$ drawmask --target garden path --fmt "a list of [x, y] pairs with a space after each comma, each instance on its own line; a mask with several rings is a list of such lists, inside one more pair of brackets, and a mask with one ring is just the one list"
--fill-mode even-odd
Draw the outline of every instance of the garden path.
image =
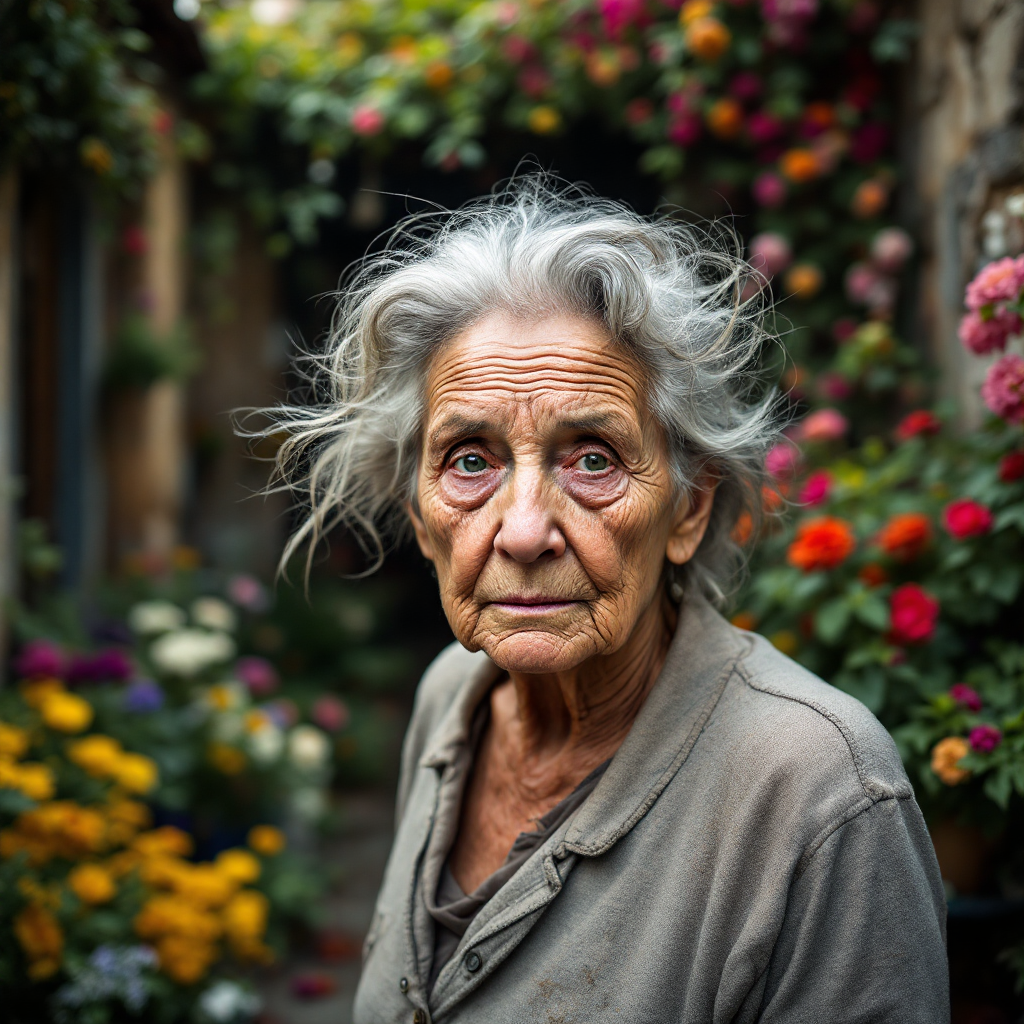
[[[393, 836], [394, 803], [391, 791], [369, 791], [344, 794], [337, 802], [342, 822], [338, 833], [324, 843], [320, 856], [327, 871], [338, 869], [341, 875], [325, 900], [325, 925], [318, 949], [312, 948], [294, 955], [282, 968], [267, 975], [259, 985], [265, 1006], [259, 1024], [352, 1024], [352, 1004], [359, 975], [361, 945], [371, 920], [375, 900]], [[335, 990], [318, 998], [299, 998], [294, 991], [297, 981], [314, 982], [319, 979], [329, 979]]]

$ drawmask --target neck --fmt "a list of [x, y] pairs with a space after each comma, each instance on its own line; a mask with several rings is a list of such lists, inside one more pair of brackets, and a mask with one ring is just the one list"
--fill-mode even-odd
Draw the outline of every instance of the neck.
[[587, 773], [614, 753], [624, 739], [660, 672], [676, 625], [677, 609], [665, 596], [658, 597], [644, 612], [625, 645], [613, 654], [592, 658], [569, 671], [546, 674], [509, 673], [509, 680], [495, 689], [492, 699], [493, 720], [510, 761], [518, 761], [524, 783], [535, 771], [558, 789], [558, 763], [567, 765], [567, 774], [578, 774], [580, 765], [587, 766]]

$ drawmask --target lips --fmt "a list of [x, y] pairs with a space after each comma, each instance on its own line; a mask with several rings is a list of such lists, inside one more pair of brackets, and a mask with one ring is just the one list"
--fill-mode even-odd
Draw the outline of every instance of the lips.
[[529, 597], [517, 596], [512, 596], [489, 602], [494, 606], [506, 612], [524, 614], [547, 614], [564, 610], [579, 602], [575, 599], [568, 599], [546, 596]]

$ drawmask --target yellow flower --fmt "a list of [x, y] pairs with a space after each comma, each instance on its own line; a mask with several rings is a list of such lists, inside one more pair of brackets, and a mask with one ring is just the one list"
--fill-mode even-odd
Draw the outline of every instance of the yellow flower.
[[238, 888], [238, 882], [210, 864], [186, 865], [174, 879], [174, 890], [195, 906], [212, 909], [221, 907], [230, 900]]
[[232, 946], [242, 956], [263, 938], [266, 928], [269, 906], [266, 896], [256, 890], [242, 890], [235, 895], [224, 909], [223, 916], [225, 933]]
[[27, 752], [29, 745], [29, 736], [27, 731], [16, 726], [0, 721], [0, 758], [19, 759]]
[[175, 981], [183, 985], [192, 985], [199, 981], [206, 973], [217, 958], [216, 948], [212, 944], [198, 943], [187, 937], [172, 935], [164, 938], [157, 942], [156, 947], [160, 969]]
[[45, 724], [52, 729], [63, 732], [72, 733], [82, 732], [91, 724], [93, 717], [93, 708], [86, 700], [77, 695], [65, 692], [55, 691], [45, 695], [40, 702], [39, 710]]
[[40, 802], [50, 800], [55, 795], [56, 785], [52, 770], [45, 764], [33, 762], [25, 762], [17, 766], [17, 780], [16, 787], [26, 796], [33, 800]]
[[97, 864], [79, 864], [69, 872], [67, 881], [70, 889], [85, 903], [93, 905], [109, 902], [116, 893], [116, 886], [109, 870]]
[[92, 734], [69, 744], [67, 750], [68, 759], [93, 776], [107, 778], [112, 776], [123, 753], [122, 745], [115, 739], [106, 735]]
[[39, 678], [22, 682], [19, 687], [23, 698], [26, 704], [35, 709], [39, 709], [44, 699], [52, 693], [63, 692], [65, 688], [61, 680], [54, 678]]
[[189, 865], [179, 858], [167, 855], [157, 855], [142, 858], [139, 868], [139, 876], [145, 884], [153, 888], [174, 889], [177, 885], [181, 876], [189, 871]]
[[133, 842], [132, 846], [139, 854], [145, 857], [162, 856], [177, 856], [182, 857], [189, 856], [193, 851], [193, 842], [189, 834], [173, 826], [164, 826], [141, 834]]
[[210, 764], [219, 771], [226, 775], [237, 775], [245, 769], [247, 761], [245, 754], [236, 748], [224, 743], [211, 743], [206, 754]]
[[713, 17], [706, 16], [693, 19], [685, 27], [685, 43], [687, 48], [699, 58], [706, 61], [715, 61], [729, 49], [732, 39], [731, 33], [725, 25]]
[[103, 142], [95, 138], [86, 138], [79, 149], [82, 163], [99, 175], [105, 175], [112, 169], [114, 161], [111, 151]]
[[223, 925], [217, 916], [204, 909], [194, 906], [175, 895], [162, 894], [149, 897], [134, 920], [134, 930], [142, 939], [156, 939], [166, 935], [180, 935], [199, 943], [212, 943], [219, 938], [223, 930]]
[[222, 852], [217, 856], [215, 863], [216, 868], [228, 877], [241, 884], [247, 884], [255, 881], [260, 877], [261, 867], [259, 860], [248, 851], [243, 849], [230, 849]]
[[205, 695], [205, 700], [216, 710], [220, 711], [231, 710], [242, 703], [242, 694], [240, 688], [229, 684], [222, 683], [210, 686]]
[[127, 845], [135, 838], [140, 829], [147, 827], [151, 822], [151, 814], [147, 806], [138, 801], [128, 799], [114, 800], [107, 808], [108, 834], [112, 845]]
[[63, 950], [64, 938], [60, 926], [52, 912], [36, 903], [26, 906], [14, 919], [14, 933], [30, 962], [28, 973], [31, 980], [41, 980], [54, 974], [59, 969]]
[[688, 0], [682, 6], [679, 17], [680, 24], [685, 26], [696, 20], [710, 16], [713, 12], [714, 4], [706, 0]]
[[958, 762], [970, 752], [969, 743], [961, 737], [950, 736], [939, 741], [933, 748], [931, 762], [931, 768], [945, 785], [954, 786], [966, 780], [971, 774], [970, 770], [959, 767]]
[[259, 825], [252, 828], [248, 833], [247, 840], [250, 847], [259, 854], [266, 857], [275, 856], [283, 850], [286, 844], [285, 836], [279, 829], [268, 825]]
[[127, 753], [120, 757], [114, 768], [114, 776], [118, 784], [125, 789], [136, 794], [146, 794], [155, 787], [160, 779], [157, 764], [151, 759], [141, 754]]
[[530, 130], [537, 134], [550, 134], [558, 130], [562, 122], [561, 116], [557, 110], [547, 105], [541, 105], [533, 108], [530, 112], [527, 119]]

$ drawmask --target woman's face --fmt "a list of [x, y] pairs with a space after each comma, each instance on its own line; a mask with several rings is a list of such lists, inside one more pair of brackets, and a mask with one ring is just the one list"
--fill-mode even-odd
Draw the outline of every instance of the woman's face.
[[529, 673], [564, 671], [621, 647], [659, 592], [664, 558], [680, 564], [692, 556], [703, 534], [711, 507], [711, 490], [692, 506], [675, 504], [666, 447], [660, 428], [645, 407], [641, 369], [596, 322], [566, 315], [526, 322], [495, 313], [458, 336], [435, 357], [427, 378], [427, 403], [415, 509], [409, 509], [422, 551], [435, 565], [445, 612], [458, 639], [471, 650], [483, 649], [501, 669]]

